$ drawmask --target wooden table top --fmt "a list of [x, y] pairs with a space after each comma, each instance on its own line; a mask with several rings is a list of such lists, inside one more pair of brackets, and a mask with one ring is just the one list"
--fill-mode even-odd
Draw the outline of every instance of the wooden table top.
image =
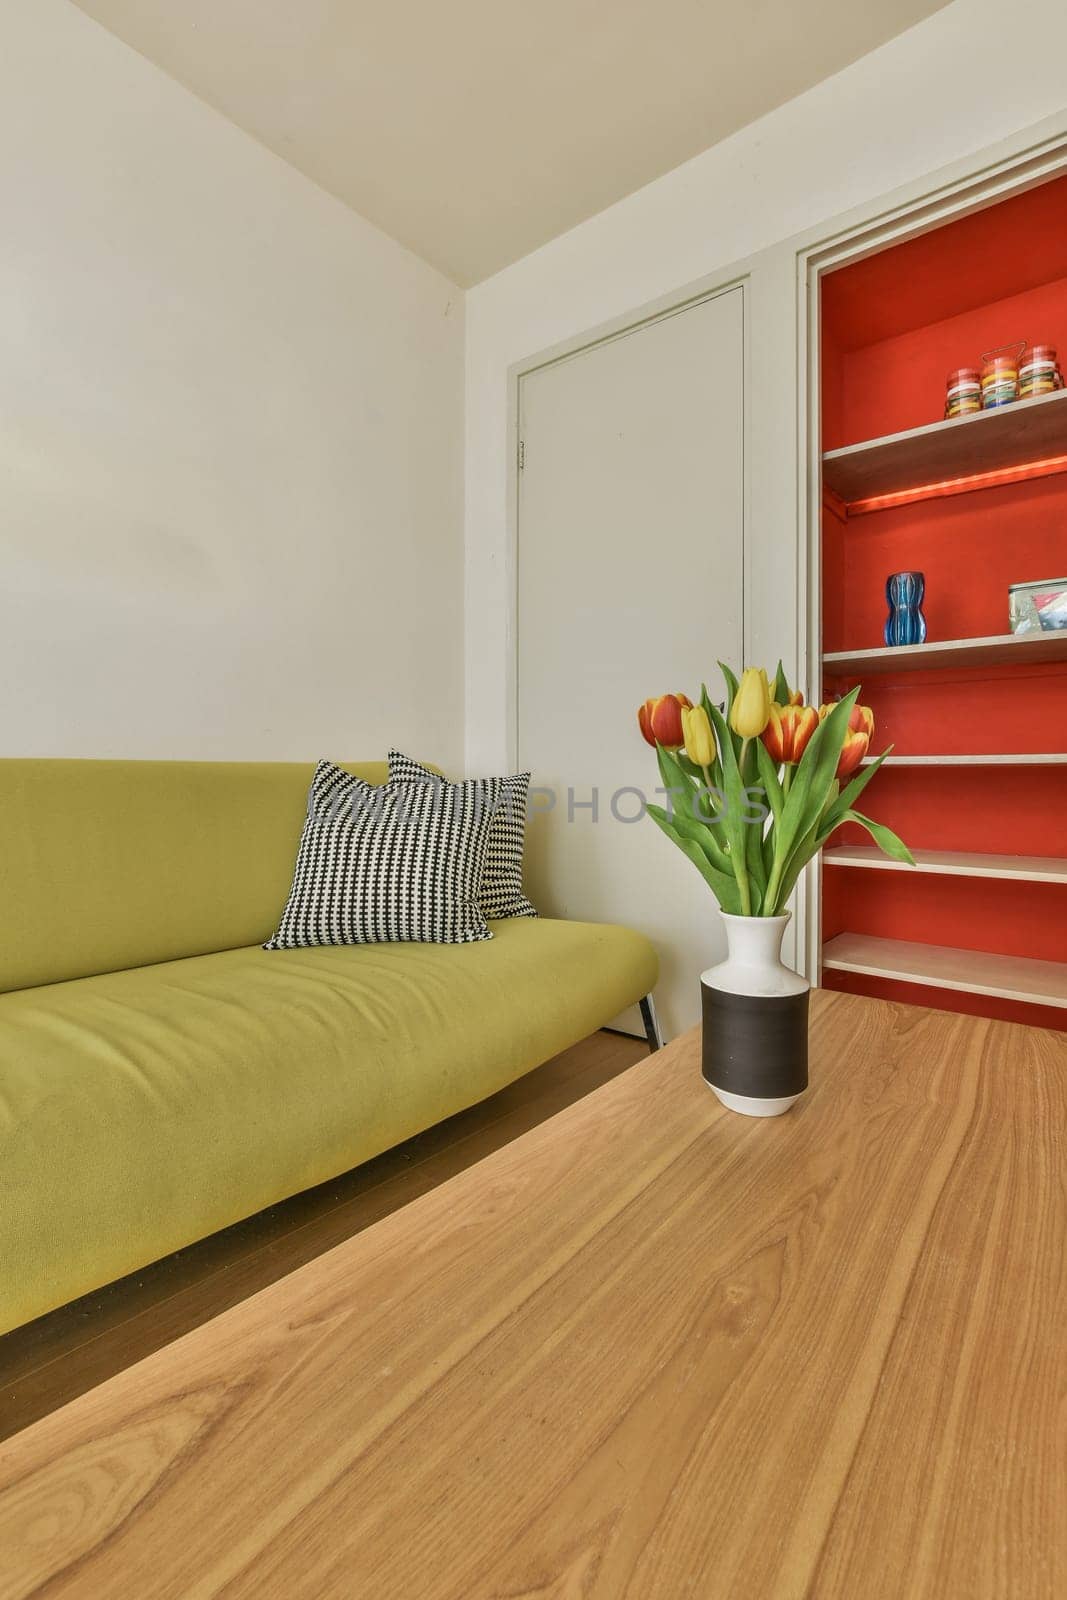
[[725, 1112], [699, 1078], [697, 1034], [687, 1036], [443, 1186], [0, 1445], [0, 1597], [254, 1597], [258, 1600], [652, 1600], [832, 1597], [836, 1600], [1060, 1600], [1067, 1594], [1066, 1035], [828, 993], [813, 995], [812, 1089], [787, 1117], [759, 1122]]

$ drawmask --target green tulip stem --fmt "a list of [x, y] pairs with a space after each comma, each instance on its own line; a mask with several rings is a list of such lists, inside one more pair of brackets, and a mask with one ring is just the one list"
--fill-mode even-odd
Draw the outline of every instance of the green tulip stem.
[[764, 903], [765, 907], [764, 915], [778, 915], [777, 899], [786, 862], [784, 857], [780, 859], [776, 851], [774, 861], [768, 882]]
[[[744, 859], [734, 856], [732, 850], [734, 875], [738, 885], [741, 904], [741, 915], [752, 916], [751, 897], [747, 866]], [[738, 761], [738, 770], [741, 784], [744, 785], [744, 772], [747, 753], [751, 740], [748, 736], [743, 736]]]
[[741, 914], [747, 916], [752, 915], [750, 889], [747, 866], [742, 856], [735, 855], [732, 848], [730, 852], [735, 879], [738, 886], [741, 905]]
[[712, 782], [711, 774], [709, 765], [705, 764], [701, 764], [701, 770], [704, 776], [706, 791], [706, 798], [709, 811], [713, 817], [716, 815], [716, 809], [714, 797], [714, 786]]
[[741, 902], [741, 915], [751, 916], [751, 898], [747, 872], [741, 860], [734, 858], [734, 870], [739, 890]]
[[[764, 914], [770, 916], [777, 915], [777, 900], [781, 878], [784, 867], [784, 860], [780, 858], [778, 849], [775, 847], [773, 863], [764, 898]], [[783, 797], [787, 798], [789, 793], [795, 768], [792, 763], [784, 763], [782, 781]]]

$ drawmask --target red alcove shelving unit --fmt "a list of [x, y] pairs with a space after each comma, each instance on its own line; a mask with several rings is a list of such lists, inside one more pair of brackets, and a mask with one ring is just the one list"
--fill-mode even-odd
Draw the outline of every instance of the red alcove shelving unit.
[[[1065, 1028], [1067, 1013], [1067, 633], [1013, 640], [1008, 631], [1008, 587], [1013, 583], [1067, 576], [1067, 390], [954, 422], [941, 422], [947, 371], [980, 362], [981, 353], [1012, 341], [1053, 343], [1067, 368], [1067, 178], [1060, 178], [829, 274], [822, 286], [822, 686], [825, 699], [859, 684], [878, 721], [874, 750], [893, 744], [895, 752], [865, 795], [865, 808], [896, 829], [914, 850], [920, 871], [890, 865], [855, 826], [839, 830], [824, 851], [822, 869], [823, 984], [831, 987]], [[926, 573], [927, 645], [887, 650], [882, 642], [887, 574], [912, 568]]]

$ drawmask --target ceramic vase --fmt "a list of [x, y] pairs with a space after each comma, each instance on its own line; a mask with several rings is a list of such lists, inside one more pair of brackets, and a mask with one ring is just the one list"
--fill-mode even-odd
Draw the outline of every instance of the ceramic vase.
[[703, 1030], [702, 1039], [702, 1074], [723, 1105], [746, 1116], [768, 1117], [783, 1114], [794, 1104], [808, 1084], [808, 1023], [809, 983], [781, 961], [781, 944], [791, 914], [768, 918], [721, 914], [729, 945], [727, 959], [701, 974]]

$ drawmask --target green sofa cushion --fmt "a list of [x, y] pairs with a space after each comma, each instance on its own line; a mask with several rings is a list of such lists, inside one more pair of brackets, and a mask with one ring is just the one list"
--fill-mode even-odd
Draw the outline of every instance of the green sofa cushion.
[[494, 940], [470, 946], [389, 945], [274, 952], [245, 948], [0, 995], [0, 1332], [308, 1187], [336, 1175], [488, 1095], [598, 1028], [655, 986], [657, 966], [654, 949], [637, 933], [611, 926], [519, 919], [494, 924]]
[[[288, 895], [315, 764], [4, 759], [0, 761], [0, 901], [4, 923], [0, 937], [0, 992], [260, 943], [273, 932]], [[371, 784], [387, 781], [386, 762], [343, 764]]]

